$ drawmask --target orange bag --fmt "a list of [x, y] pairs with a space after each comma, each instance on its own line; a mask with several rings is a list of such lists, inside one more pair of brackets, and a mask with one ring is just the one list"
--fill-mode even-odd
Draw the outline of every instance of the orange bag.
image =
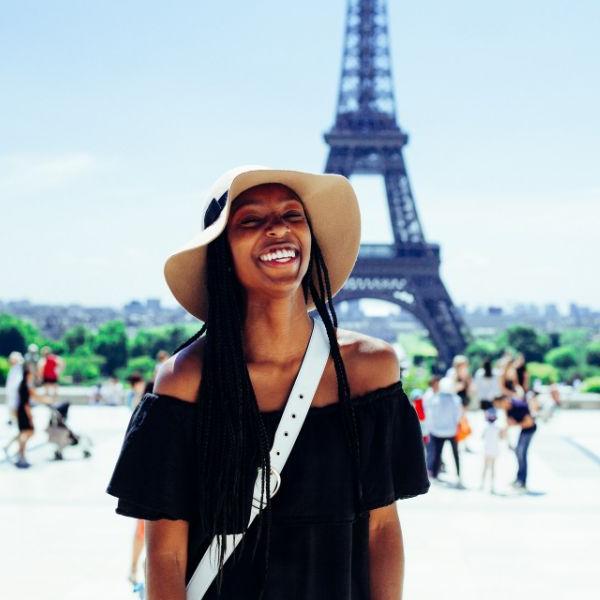
[[467, 416], [463, 415], [459, 421], [455, 438], [457, 442], [459, 442], [467, 438], [472, 432]]

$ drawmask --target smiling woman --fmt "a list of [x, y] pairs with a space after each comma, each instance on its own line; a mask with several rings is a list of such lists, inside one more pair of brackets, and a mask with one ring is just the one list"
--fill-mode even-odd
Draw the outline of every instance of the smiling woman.
[[[311, 244], [311, 235], [305, 210], [300, 198], [289, 188], [280, 184], [263, 184], [246, 190], [239, 195], [232, 207], [229, 221], [227, 225], [227, 235], [238, 279], [246, 291], [262, 287], [268, 295], [289, 294], [294, 287], [299, 289], [303, 276], [307, 271], [310, 258]], [[272, 280], [270, 285], [265, 279]]]
[[397, 359], [392, 348], [380, 340], [338, 328], [333, 299], [352, 271], [360, 243], [360, 220], [355, 192], [344, 177], [246, 167], [226, 173], [212, 188], [199, 235], [167, 260], [164, 273], [172, 292], [185, 309], [205, 322], [203, 328], [161, 367], [152, 393], [146, 395], [132, 416], [108, 492], [119, 498], [117, 513], [146, 520], [148, 599], [279, 599], [292, 596], [299, 600], [396, 600], [402, 596], [403, 546], [395, 500], [427, 492], [428, 486], [419, 422], [401, 386]]

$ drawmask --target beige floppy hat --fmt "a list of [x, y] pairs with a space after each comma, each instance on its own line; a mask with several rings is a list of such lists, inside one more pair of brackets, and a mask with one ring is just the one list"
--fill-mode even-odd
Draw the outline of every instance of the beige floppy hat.
[[[349, 180], [342, 176], [333, 174], [315, 174], [286, 170], [276, 170], [260, 166], [251, 165], [234, 168], [223, 175], [210, 188], [201, 222], [202, 230], [183, 247], [168, 257], [164, 267], [165, 280], [176, 299], [189, 313], [204, 321], [208, 314], [208, 295], [205, 282], [206, 264], [206, 246], [225, 230], [232, 202], [244, 191], [255, 186], [268, 183], [280, 183], [292, 189], [301, 199], [309, 216], [314, 234], [322, 251], [329, 273], [333, 295], [341, 289], [354, 267], [360, 244], [360, 213], [357, 198]], [[308, 309], [314, 308], [311, 302]]]

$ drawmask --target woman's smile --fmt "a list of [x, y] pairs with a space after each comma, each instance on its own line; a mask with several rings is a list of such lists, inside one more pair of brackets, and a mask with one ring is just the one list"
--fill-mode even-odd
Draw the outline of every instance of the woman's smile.
[[259, 262], [263, 265], [272, 268], [272, 267], [279, 268], [293, 265], [299, 262], [301, 257], [300, 253], [297, 249], [290, 246], [284, 246], [286, 247], [272, 248], [267, 250], [259, 255]]

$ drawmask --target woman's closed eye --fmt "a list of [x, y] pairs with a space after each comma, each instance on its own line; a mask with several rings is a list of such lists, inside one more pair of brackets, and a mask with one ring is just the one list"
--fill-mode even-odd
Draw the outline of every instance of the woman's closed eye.
[[289, 211], [285, 213], [284, 218], [291, 220], [302, 220], [304, 219], [304, 215], [301, 211], [297, 210], [292, 210], [294, 211]]
[[240, 225], [245, 225], [249, 224], [256, 223], [261, 220], [261, 217], [249, 216], [251, 217], [245, 217], [240, 221]]
[[[258, 215], [254, 215], [250, 214], [252, 215], [247, 215], [240, 219], [240, 225], [245, 226], [252, 226], [260, 224], [265, 221], [266, 217]], [[302, 221], [305, 217], [303, 212], [298, 210], [291, 210], [293, 211], [288, 211], [281, 217], [285, 220], [296, 222]]]

